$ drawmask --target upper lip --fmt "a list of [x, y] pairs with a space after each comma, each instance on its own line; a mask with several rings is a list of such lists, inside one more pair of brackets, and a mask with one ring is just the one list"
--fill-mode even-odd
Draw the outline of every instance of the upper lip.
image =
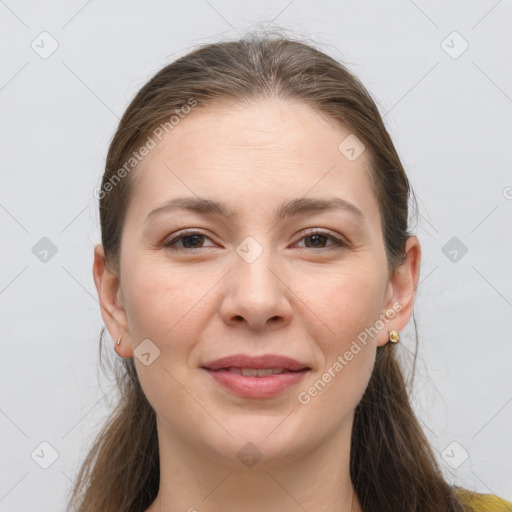
[[235, 354], [211, 361], [203, 364], [201, 367], [212, 370], [226, 369], [231, 367], [238, 368], [251, 368], [258, 369], [281, 368], [293, 371], [297, 371], [305, 369], [309, 369], [308, 365], [289, 357], [275, 354], [268, 354], [256, 356], [252, 356], [241, 354]]

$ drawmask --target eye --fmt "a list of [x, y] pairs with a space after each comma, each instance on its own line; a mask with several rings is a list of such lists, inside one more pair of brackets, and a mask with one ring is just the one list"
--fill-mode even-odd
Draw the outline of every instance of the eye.
[[[193, 231], [189, 231], [191, 232], [182, 233], [168, 241], [164, 242], [163, 246], [171, 250], [177, 250], [198, 249], [202, 248], [201, 245], [205, 240], [209, 240], [211, 239], [201, 232]], [[177, 245], [181, 240], [182, 246]]]
[[309, 239], [311, 241], [311, 245], [306, 245], [302, 247], [311, 248], [329, 248], [322, 245], [323, 243], [329, 240], [334, 242], [331, 246], [346, 247], [347, 246], [346, 242], [328, 232], [312, 229], [305, 232], [300, 240], [300, 241]]
[[[191, 231], [189, 232], [182, 232], [168, 241], [163, 243], [163, 246], [171, 250], [181, 251], [194, 250], [210, 247], [214, 247], [216, 245], [207, 246], [203, 246], [205, 240], [212, 240], [201, 232], [195, 231]], [[306, 248], [322, 248], [320, 249], [328, 248], [332, 246], [342, 247], [346, 247], [347, 243], [341, 239], [327, 232], [315, 229], [312, 229], [305, 232], [299, 241], [310, 239], [310, 245], [302, 246]], [[334, 243], [327, 246], [322, 245], [329, 240]]]

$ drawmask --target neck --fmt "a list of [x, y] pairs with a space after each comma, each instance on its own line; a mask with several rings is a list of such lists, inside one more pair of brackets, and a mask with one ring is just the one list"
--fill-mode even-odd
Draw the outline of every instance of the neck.
[[[235, 457], [225, 458], [207, 446], [199, 447], [195, 442], [193, 446], [182, 439], [176, 439], [157, 419], [160, 459], [160, 486], [157, 498], [146, 512], [223, 512], [227, 510], [243, 510], [249, 512], [267, 512], [272, 509], [287, 512], [302, 510], [321, 510], [325, 512], [362, 512], [349, 475], [350, 451], [350, 442], [352, 418], [331, 435], [322, 435], [324, 443], [313, 448], [298, 446], [290, 453], [283, 453], [280, 457], [261, 459], [251, 465], [251, 458], [245, 466], [236, 456], [237, 450], [230, 446], [221, 453], [235, 453]], [[256, 447], [246, 446], [247, 454], [256, 455]], [[260, 444], [262, 454], [271, 452], [274, 447], [266, 449]]]

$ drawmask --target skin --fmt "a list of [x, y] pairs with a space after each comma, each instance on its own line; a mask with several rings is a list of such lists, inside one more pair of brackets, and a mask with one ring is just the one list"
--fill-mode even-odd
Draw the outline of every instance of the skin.
[[[354, 411], [365, 390], [373, 368], [377, 347], [388, 343], [389, 330], [403, 330], [410, 317], [419, 275], [420, 247], [416, 237], [408, 238], [405, 262], [390, 276], [385, 252], [378, 205], [368, 174], [367, 151], [351, 163], [337, 148], [350, 132], [302, 103], [269, 98], [245, 104], [221, 103], [198, 109], [180, 122], [137, 168], [137, 184], [127, 211], [122, 240], [119, 275], [107, 266], [101, 244], [95, 247], [93, 272], [105, 324], [114, 340], [122, 336], [121, 346], [113, 345], [119, 356], [128, 358], [143, 339], [150, 339], [161, 353], [148, 367], [134, 357], [141, 385], [157, 416], [161, 471], [159, 495], [148, 511], [243, 511], [350, 510], [354, 492], [349, 475], [349, 451]], [[272, 398], [258, 399], [237, 396], [215, 382], [200, 366], [207, 361], [235, 353], [287, 355], [306, 363], [312, 369], [299, 384]], [[380, 330], [306, 406], [298, 402], [297, 393], [309, 389], [362, 332], [395, 304], [403, 308]], [[337, 210], [305, 214], [275, 222], [274, 211], [285, 199], [340, 197], [358, 207], [364, 216]], [[148, 213], [170, 199], [184, 196], [199, 196], [226, 202], [239, 213], [226, 219], [182, 210], [168, 212], [145, 222]], [[248, 235], [255, 238], [264, 252], [250, 264], [235, 251]], [[263, 457], [250, 469], [241, 463], [236, 454], [248, 441], [256, 446]], [[207, 238], [177, 241], [178, 252], [163, 245], [184, 228], [198, 229]], [[339, 248], [332, 239], [302, 233], [311, 227], [345, 239], [347, 245]], [[356, 497], [352, 510], [361, 511]]]

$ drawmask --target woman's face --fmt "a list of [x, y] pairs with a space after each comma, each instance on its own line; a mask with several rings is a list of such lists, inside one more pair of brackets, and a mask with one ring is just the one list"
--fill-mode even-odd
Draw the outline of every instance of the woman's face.
[[[139, 166], [123, 229], [119, 283], [108, 326], [114, 337], [123, 336], [121, 355], [134, 358], [143, 390], [157, 414], [159, 431], [171, 444], [193, 446], [204, 456], [239, 465], [239, 449], [260, 451], [262, 462], [292, 460], [351, 429], [354, 409], [362, 397], [372, 371], [377, 346], [387, 343], [389, 330], [404, 328], [410, 309], [399, 311], [405, 288], [389, 276], [378, 205], [369, 177], [367, 151], [362, 152], [351, 134], [303, 103], [268, 98], [245, 105], [226, 103], [198, 109], [182, 120]], [[224, 386], [203, 366], [208, 362], [236, 353], [255, 357], [270, 354], [290, 357], [309, 367], [295, 384], [279, 392], [275, 389], [266, 395], [259, 388], [245, 393]], [[159, 209], [176, 198], [216, 201], [233, 214], [225, 216], [214, 210], [173, 207]], [[337, 207], [320, 208], [322, 201], [340, 200]], [[237, 380], [261, 378], [237, 376]], [[294, 201], [296, 208], [285, 208]]]

